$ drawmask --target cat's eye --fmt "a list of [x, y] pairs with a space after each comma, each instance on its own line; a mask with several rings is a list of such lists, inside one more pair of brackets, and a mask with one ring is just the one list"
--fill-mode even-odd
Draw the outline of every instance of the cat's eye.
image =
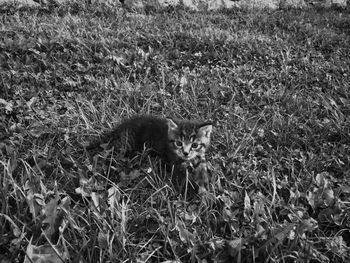
[[200, 145], [197, 143], [192, 143], [191, 148], [196, 149], [198, 149]]
[[175, 141], [174, 143], [176, 147], [180, 147], [179, 148], [183, 146], [183, 143], [180, 141]]

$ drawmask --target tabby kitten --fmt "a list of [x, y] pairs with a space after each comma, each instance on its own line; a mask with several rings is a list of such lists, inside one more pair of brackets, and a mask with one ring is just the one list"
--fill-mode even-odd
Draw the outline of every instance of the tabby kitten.
[[205, 153], [209, 146], [212, 129], [212, 123], [208, 122], [203, 122], [179, 120], [161, 118], [153, 116], [138, 116], [122, 121], [115, 129], [104, 135], [100, 141], [87, 147], [88, 151], [104, 144], [109, 148], [113, 147], [119, 156], [132, 156], [147, 150], [159, 156], [169, 165], [175, 168], [175, 172], [182, 172], [186, 171], [191, 173], [191, 178], [198, 184], [205, 187], [208, 182], [207, 167]]

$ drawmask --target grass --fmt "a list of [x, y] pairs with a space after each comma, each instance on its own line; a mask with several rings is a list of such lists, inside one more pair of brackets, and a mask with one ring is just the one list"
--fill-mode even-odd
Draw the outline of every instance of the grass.
[[[207, 13], [194, 13], [184, 9], [149, 10], [145, 14], [128, 12], [100, 3], [90, 5], [74, 1], [63, 5], [33, 10], [8, 6], [1, 8], [0, 35], [0, 157], [0, 262], [23, 262], [26, 254], [36, 263], [40, 257], [45, 261], [60, 262], [62, 258], [69, 262], [344, 262], [350, 261], [350, 185], [349, 181], [350, 163], [350, 61], [349, 10], [297, 10], [261, 11], [235, 10]], [[193, 119], [215, 120], [215, 130], [208, 158], [211, 171], [211, 185], [207, 193], [190, 197], [178, 192], [167, 180], [168, 175], [158, 167], [158, 159], [129, 160], [129, 169], [114, 176], [108, 164], [101, 167], [89, 161], [82, 147], [125, 117], [144, 113]]]

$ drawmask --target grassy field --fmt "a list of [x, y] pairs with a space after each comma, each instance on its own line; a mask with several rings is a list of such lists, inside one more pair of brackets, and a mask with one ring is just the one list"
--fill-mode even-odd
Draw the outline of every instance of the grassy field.
[[[39, 10], [19, 9], [9, 6], [0, 9], [0, 263], [23, 262], [26, 254], [31, 257], [24, 262], [125, 262], [350, 262], [350, 10], [310, 10], [258, 11], [236, 10], [207, 13], [195, 13], [182, 9], [149, 10], [145, 13], [126, 12], [104, 4], [89, 5], [73, 1], [61, 6], [50, 5]], [[208, 159], [211, 172], [211, 185], [207, 192], [190, 196], [173, 188], [155, 159], [129, 160], [129, 169], [113, 173], [114, 167], [93, 163], [87, 156], [82, 147], [126, 117], [145, 113], [189, 119], [214, 120], [215, 127]]]

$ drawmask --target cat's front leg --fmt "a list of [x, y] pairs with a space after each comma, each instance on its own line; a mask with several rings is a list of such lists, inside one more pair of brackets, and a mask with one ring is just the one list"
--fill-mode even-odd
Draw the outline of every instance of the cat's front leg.
[[207, 163], [205, 157], [200, 157], [194, 165], [194, 172], [195, 182], [198, 184], [199, 188], [199, 193], [204, 192], [208, 189], [209, 183], [209, 177]]

